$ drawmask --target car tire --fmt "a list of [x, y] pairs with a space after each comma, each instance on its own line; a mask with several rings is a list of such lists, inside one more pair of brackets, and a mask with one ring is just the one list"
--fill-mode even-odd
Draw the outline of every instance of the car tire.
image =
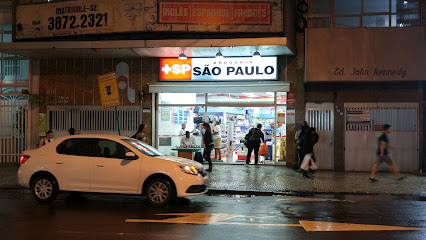
[[53, 177], [49, 176], [38, 176], [33, 182], [31, 188], [32, 193], [34, 197], [37, 201], [43, 202], [47, 202], [51, 201], [55, 199], [59, 191], [58, 189], [58, 185], [56, 181]]
[[164, 206], [168, 204], [170, 202], [174, 195], [174, 189], [170, 181], [162, 178], [156, 178], [154, 179], [148, 183], [145, 193], [145, 195], [149, 204], [155, 206]]

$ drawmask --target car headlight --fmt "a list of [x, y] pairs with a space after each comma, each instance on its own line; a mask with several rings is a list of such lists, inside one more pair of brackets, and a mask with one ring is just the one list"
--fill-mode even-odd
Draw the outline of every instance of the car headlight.
[[198, 171], [197, 170], [194, 166], [181, 165], [177, 166], [185, 173], [194, 175], [198, 175]]

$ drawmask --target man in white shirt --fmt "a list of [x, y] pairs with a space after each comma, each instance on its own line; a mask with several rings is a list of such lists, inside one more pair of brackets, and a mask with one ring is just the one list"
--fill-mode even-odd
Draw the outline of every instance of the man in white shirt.
[[218, 121], [215, 121], [212, 135], [214, 145], [215, 153], [215, 159], [221, 160], [221, 144], [222, 146], [221, 140], [222, 142], [221, 135], [221, 129], [219, 124]]
[[186, 124], [184, 123], [183, 122], [182, 127], [179, 132], [179, 135], [185, 135]]
[[181, 138], [181, 142], [180, 145], [185, 147], [189, 146], [193, 146], [196, 145], [195, 138], [192, 136], [190, 136], [190, 132], [188, 131], [186, 131], [185, 134], [185, 136]]

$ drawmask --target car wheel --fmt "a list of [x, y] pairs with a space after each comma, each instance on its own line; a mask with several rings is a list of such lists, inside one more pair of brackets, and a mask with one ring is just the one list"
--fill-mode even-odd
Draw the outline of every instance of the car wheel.
[[154, 206], [164, 206], [168, 204], [171, 200], [174, 194], [174, 190], [171, 183], [167, 179], [157, 178], [153, 180], [147, 185], [146, 193], [146, 197], [149, 203]]
[[35, 199], [41, 202], [48, 202], [54, 200], [56, 196], [58, 193], [58, 187], [57, 183], [55, 179], [49, 176], [38, 176], [34, 181], [31, 187], [32, 193]]

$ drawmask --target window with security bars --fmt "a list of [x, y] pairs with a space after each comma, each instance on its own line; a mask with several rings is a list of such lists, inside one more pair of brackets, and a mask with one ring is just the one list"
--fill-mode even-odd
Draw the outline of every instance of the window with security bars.
[[332, 114], [331, 110], [307, 110], [307, 120], [308, 124], [310, 127], [314, 127], [317, 131], [331, 131], [333, 126], [332, 125]]
[[[60, 107], [57, 106], [48, 108], [48, 126], [53, 132], [58, 131], [68, 131], [68, 129], [72, 127], [81, 132], [88, 132], [99, 133], [111, 131], [118, 131], [118, 126], [121, 131], [132, 131], [136, 132], [139, 125], [142, 121], [142, 113], [140, 107], [135, 107], [119, 108], [116, 112], [113, 108], [109, 109], [93, 108], [86, 108], [83, 106], [73, 106], [73, 108], [66, 106]], [[116, 124], [118, 119], [119, 126]], [[118, 113], [118, 117], [117, 119], [116, 113]]]
[[326, 28], [330, 27], [339, 28], [368, 27], [403, 27], [420, 25], [420, 0], [306, 0], [308, 3], [308, 27], [313, 28], [317, 27], [322, 28]]

